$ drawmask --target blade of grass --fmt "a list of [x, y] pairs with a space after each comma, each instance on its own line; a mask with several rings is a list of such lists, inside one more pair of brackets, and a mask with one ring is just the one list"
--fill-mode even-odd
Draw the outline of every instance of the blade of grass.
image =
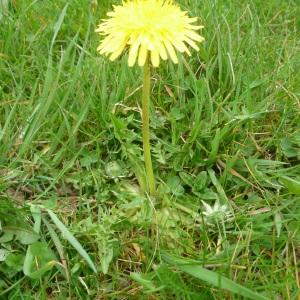
[[46, 226], [53, 242], [56, 248], [61, 260], [62, 264], [64, 267], [64, 269], [62, 269], [63, 274], [65, 275], [68, 281], [70, 281], [70, 278], [66, 261], [64, 253], [63, 246], [58, 236], [55, 231], [46, 219], [45, 217], [42, 217], [43, 222]]
[[61, 232], [63, 235], [68, 241], [77, 251], [87, 263], [94, 272], [97, 273], [96, 267], [90, 257], [79, 242], [67, 228], [58, 218], [51, 210], [47, 209], [47, 212], [53, 222]]
[[249, 299], [258, 300], [268, 300], [268, 298], [249, 289], [243, 286], [238, 284], [224, 276], [212, 271], [206, 269], [198, 265], [191, 264], [187, 261], [183, 259], [178, 259], [172, 256], [163, 253], [163, 260], [170, 264], [174, 266], [179, 270], [188, 274], [194, 277], [204, 281], [216, 287], [227, 290], [233, 293], [244, 297]]

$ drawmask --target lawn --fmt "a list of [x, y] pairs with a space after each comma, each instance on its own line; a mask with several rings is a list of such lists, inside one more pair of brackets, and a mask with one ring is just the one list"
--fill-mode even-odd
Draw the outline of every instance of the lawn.
[[205, 40], [191, 56], [179, 55], [179, 64], [167, 61], [152, 69], [150, 119], [152, 161], [157, 185], [156, 195], [150, 197], [145, 191], [145, 173], [142, 143], [141, 116], [142, 74], [140, 66], [128, 67], [126, 53], [113, 63], [96, 51], [101, 38], [95, 31], [101, 19], [121, 0], [52, 0], [0, 0], [0, 299], [253, 299], [300, 300], [300, 290], [300, 7], [300, 0], [177, 0], [181, 8], [199, 19]]

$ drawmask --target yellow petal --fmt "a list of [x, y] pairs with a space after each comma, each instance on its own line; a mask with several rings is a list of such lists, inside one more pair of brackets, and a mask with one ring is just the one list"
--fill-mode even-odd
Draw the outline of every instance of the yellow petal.
[[175, 51], [172, 44], [166, 39], [164, 41], [165, 46], [172, 61], [176, 64], [178, 63], [178, 59]]
[[172, 42], [172, 43], [176, 49], [180, 52], [189, 52], [187, 48], [183, 42], [181, 40], [177, 39], [173, 39]]
[[111, 53], [117, 51], [121, 46], [122, 50], [125, 46], [127, 42], [127, 40], [123, 38], [114, 38], [113, 36], [113, 38], [106, 40], [106, 39], [102, 41], [103, 47], [102, 46], [101, 49], [100, 54], [102, 54], [106, 52], [110, 52]]
[[184, 41], [187, 43], [193, 48], [197, 51], [199, 51], [199, 47], [197, 46], [195, 42], [187, 37], [185, 37]]
[[160, 57], [164, 60], [168, 60], [166, 59], [168, 58], [166, 50], [163, 43], [160, 41], [158, 41], [156, 46], [157, 46], [156, 48], [158, 49]]
[[149, 51], [153, 51], [155, 48], [155, 46], [152, 40], [149, 39], [146, 43], [148, 45], [148, 49]]
[[123, 51], [123, 49], [119, 49], [119, 50], [114, 52], [110, 55], [109, 59], [112, 61], [116, 60], [122, 53]]
[[157, 67], [160, 63], [160, 59], [165, 60], [169, 58], [175, 63], [178, 63], [177, 52], [185, 52], [190, 55], [189, 46], [197, 50], [199, 49], [196, 42], [200, 42], [204, 40], [196, 31], [204, 26], [197, 26], [197, 18], [190, 18], [187, 12], [181, 10], [174, 0], [121, 0], [122, 4], [113, 6], [113, 11], [108, 13], [106, 18], [102, 19], [101, 23], [96, 29], [99, 35], [104, 37], [97, 49], [100, 53], [109, 56], [112, 61], [121, 55], [125, 48], [129, 48], [128, 61], [129, 66], [133, 66], [137, 60], [139, 65], [144, 65], [149, 52], [150, 59], [153, 66]]
[[142, 44], [139, 52], [138, 65], [140, 66], [144, 66], [145, 63], [147, 58], [148, 52], [147, 47], [146, 49], [145, 45]]
[[126, 44], [126, 40], [121, 44], [120, 44], [118, 49], [117, 49], [111, 54], [110, 59], [112, 61], [113, 61], [121, 55], [127, 43]]
[[203, 27], [205, 26], [200, 26], [188, 24], [186, 24], [185, 27], [187, 29], [196, 30], [205, 28]]
[[186, 22], [189, 23], [194, 23], [199, 19], [196, 17], [192, 17], [194, 18], [187, 18]]
[[193, 31], [189, 31], [191, 30], [187, 31], [183, 34], [186, 34], [184, 35], [196, 41], [200, 42], [204, 40], [204, 38], [198, 34]]
[[138, 53], [138, 51], [140, 44], [140, 39], [137, 39], [131, 46], [129, 51], [128, 64], [130, 67], [134, 65], [136, 61]]
[[100, 52], [100, 51], [103, 47], [103, 43], [102, 43], [97, 47], [97, 51]]
[[101, 53], [102, 49], [106, 48], [109, 43], [111, 42], [112, 38], [109, 36], [105, 38], [97, 48], [97, 52], [98, 50], [101, 54], [103, 53]]
[[154, 48], [151, 52], [151, 60], [152, 64], [154, 67], [158, 67], [159, 65], [159, 54], [157, 50], [155, 49]]

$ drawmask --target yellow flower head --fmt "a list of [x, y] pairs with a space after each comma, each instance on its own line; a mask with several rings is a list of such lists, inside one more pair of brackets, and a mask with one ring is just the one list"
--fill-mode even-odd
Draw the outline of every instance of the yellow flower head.
[[155, 68], [159, 66], [160, 58], [167, 60], [169, 56], [174, 63], [178, 63], [178, 60], [175, 49], [180, 52], [190, 54], [187, 44], [198, 51], [199, 49], [195, 42], [200, 42], [205, 39], [194, 31], [204, 27], [194, 25], [198, 18], [191, 18], [175, 4], [170, 0], [140, 0], [124, 1], [121, 5], [114, 6], [114, 10], [106, 15], [110, 18], [104, 20], [99, 26], [96, 31], [105, 36], [97, 50], [102, 54], [107, 55], [113, 61], [121, 55], [124, 49], [129, 48], [129, 53], [128, 62], [129, 66], [133, 66], [137, 59], [140, 66], [144, 65], [146, 61], [149, 51], [152, 64]]

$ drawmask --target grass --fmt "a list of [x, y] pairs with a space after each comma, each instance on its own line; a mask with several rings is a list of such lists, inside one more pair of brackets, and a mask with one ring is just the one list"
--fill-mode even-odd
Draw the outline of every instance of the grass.
[[[94, 32], [95, 26], [116, 1], [59, 0], [53, 1], [1, 1], [0, 26], [0, 299], [247, 299], [300, 299], [299, 265], [300, 245], [300, 166], [300, 74], [300, 8], [299, 1], [270, 1], [184, 0], [178, 1], [182, 7], [198, 17], [205, 26], [203, 33], [206, 39], [198, 53], [193, 53], [192, 58], [182, 57], [178, 66], [167, 63], [155, 71], [152, 78], [151, 137], [154, 168], [158, 180], [158, 196], [153, 198], [146, 197], [140, 189], [144, 177], [140, 112], [142, 79], [139, 67], [128, 68], [125, 57], [113, 64], [95, 52], [100, 39]], [[217, 201], [228, 207], [227, 214], [207, 218], [202, 200], [212, 206]], [[95, 265], [97, 274], [89, 267], [87, 253]], [[72, 238], [76, 239], [83, 248], [79, 248]]]

